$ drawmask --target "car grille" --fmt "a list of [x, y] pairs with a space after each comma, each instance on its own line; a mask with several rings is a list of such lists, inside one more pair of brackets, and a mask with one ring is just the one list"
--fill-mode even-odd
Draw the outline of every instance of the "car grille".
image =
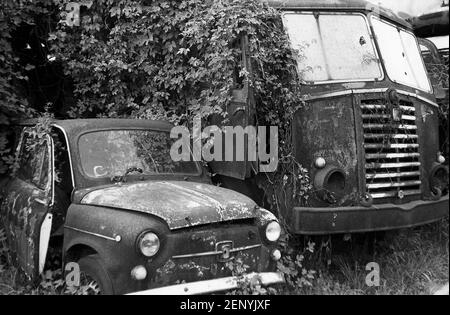
[[[248, 268], [247, 272], [255, 272], [259, 271], [263, 263], [268, 261], [268, 257], [262, 257], [261, 252], [263, 246], [258, 227], [254, 219], [245, 219], [236, 221], [203, 225], [205, 226], [187, 228], [172, 232], [171, 236], [170, 253], [165, 264], [157, 269], [149, 282], [149, 286], [153, 287], [157, 287], [169, 285], [181, 282], [191, 282], [229, 276], [232, 274], [227, 262], [239, 260]], [[228, 258], [224, 258], [224, 248], [220, 244], [229, 246], [229, 254]]]
[[400, 111], [402, 115], [398, 117], [397, 122], [393, 117], [393, 107], [380, 100], [362, 100], [361, 108], [364, 142], [365, 166], [365, 181], [366, 191], [374, 199], [380, 198], [397, 197], [401, 199], [407, 196], [421, 194], [420, 155], [415, 110], [414, 104], [406, 101], [400, 101]]

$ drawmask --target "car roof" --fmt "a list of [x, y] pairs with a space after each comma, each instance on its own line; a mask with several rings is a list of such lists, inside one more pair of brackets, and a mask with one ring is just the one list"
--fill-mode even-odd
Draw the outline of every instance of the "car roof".
[[[54, 127], [62, 130], [65, 136], [68, 146], [69, 156], [71, 161], [72, 181], [74, 187], [78, 189], [98, 186], [102, 184], [110, 183], [110, 179], [104, 179], [104, 182], [99, 183], [85, 177], [83, 175], [80, 171], [80, 157], [77, 152], [78, 148], [78, 141], [82, 134], [92, 132], [104, 130], [137, 130], [150, 130], [166, 132], [170, 132], [173, 125], [167, 122], [141, 119], [122, 119], [100, 118], [98, 119], [80, 119], [58, 120], [51, 120], [50, 124]], [[31, 127], [36, 125], [39, 121], [39, 119], [32, 119], [19, 122], [16, 124], [25, 127], [29, 126]]]
[[[95, 119], [77, 119], [59, 120], [55, 119], [50, 121], [51, 125], [62, 129], [71, 137], [87, 132], [92, 131], [110, 129], [147, 129], [165, 131], [170, 131], [173, 126], [171, 123], [164, 121], [160, 121], [141, 119], [139, 119], [93, 118]], [[29, 120], [22, 121], [17, 124], [24, 126], [35, 126], [40, 121], [37, 119], [31, 119]]]
[[268, 0], [269, 5], [276, 8], [288, 10], [289, 9], [301, 9], [308, 10], [306, 9], [319, 10], [338, 10], [347, 11], [351, 10], [364, 11], [370, 11], [379, 13], [382, 16], [407, 28], [412, 29], [411, 24], [391, 10], [368, 1], [362, 0]]

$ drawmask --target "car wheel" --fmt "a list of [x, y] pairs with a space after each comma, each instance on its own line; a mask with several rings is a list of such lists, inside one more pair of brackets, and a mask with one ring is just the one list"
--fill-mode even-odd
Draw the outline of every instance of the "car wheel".
[[112, 283], [110, 278], [99, 255], [90, 255], [80, 259], [78, 262], [80, 269], [80, 289], [85, 290], [87, 295], [113, 295], [114, 293]]

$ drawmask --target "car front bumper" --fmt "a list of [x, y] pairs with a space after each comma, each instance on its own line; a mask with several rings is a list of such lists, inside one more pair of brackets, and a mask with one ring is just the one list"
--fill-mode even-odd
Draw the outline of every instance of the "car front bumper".
[[284, 283], [284, 278], [282, 274], [274, 272], [265, 272], [261, 273], [252, 273], [239, 277], [227, 277], [216, 279], [206, 280], [188, 283], [174, 285], [158, 288], [141, 291], [128, 294], [129, 295], [191, 295], [208, 294], [218, 292], [222, 292], [239, 288], [239, 287], [243, 282], [252, 281], [259, 281], [263, 286], [267, 286], [277, 284]]
[[367, 232], [389, 230], [418, 226], [436, 221], [449, 215], [449, 198], [448, 195], [437, 201], [415, 201], [405, 204], [375, 204], [370, 207], [356, 207], [316, 208], [296, 207], [293, 209], [292, 232], [299, 234], [312, 235]]

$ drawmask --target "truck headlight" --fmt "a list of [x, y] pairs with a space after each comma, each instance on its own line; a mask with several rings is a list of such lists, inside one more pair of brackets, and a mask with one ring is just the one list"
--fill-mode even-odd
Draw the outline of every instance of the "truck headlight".
[[155, 233], [151, 232], [147, 232], [140, 237], [138, 244], [139, 249], [142, 254], [147, 257], [152, 257], [156, 255], [159, 250], [160, 246], [160, 242], [159, 238]]
[[281, 227], [279, 223], [275, 221], [271, 221], [273, 222], [268, 223], [265, 230], [265, 236], [267, 240], [271, 242], [275, 242], [280, 238], [281, 232]]
[[345, 172], [341, 169], [336, 167], [329, 165], [317, 172], [314, 179], [314, 185], [316, 189], [317, 193], [323, 200], [333, 203], [340, 199], [345, 193], [346, 183], [346, 177]]

